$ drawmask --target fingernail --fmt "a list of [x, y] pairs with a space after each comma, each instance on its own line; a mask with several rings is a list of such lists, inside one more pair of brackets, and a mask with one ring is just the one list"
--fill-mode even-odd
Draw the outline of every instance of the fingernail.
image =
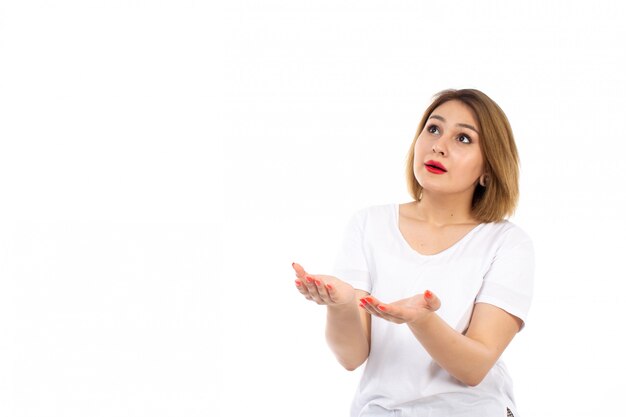
[[297, 285], [299, 288], [302, 284], [300, 280], [295, 280], [296, 287]]
[[424, 294], [425, 297], [428, 298], [432, 298], [432, 294], [433, 295], [429, 290], [426, 290]]
[[329, 284], [326, 285], [326, 286], [328, 290], [333, 290], [333, 287]]
[[361, 298], [359, 299], [362, 304], [363, 304], [367, 303], [367, 299], [365, 298]]
[[307, 276], [306, 275], [306, 280], [308, 283], [312, 283], [314, 281], [311, 277]]
[[385, 307], [381, 305], [379, 305], [378, 308], [382, 311], [386, 311], [386, 307]]
[[359, 307], [364, 308], [365, 306], [363, 304], [359, 304]]
[[315, 283], [317, 286], [321, 286], [321, 281], [319, 280], [315, 280]]
[[365, 299], [368, 303], [372, 303], [373, 301], [374, 300], [370, 297], [365, 297]]

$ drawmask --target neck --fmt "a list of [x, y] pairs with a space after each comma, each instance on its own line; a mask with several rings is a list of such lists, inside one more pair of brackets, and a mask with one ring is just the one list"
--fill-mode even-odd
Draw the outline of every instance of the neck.
[[424, 189], [422, 192], [422, 200], [415, 202], [415, 212], [418, 219], [436, 226], [441, 226], [466, 223], [477, 223], [471, 214], [471, 202], [473, 191], [472, 189], [470, 193], [444, 194], [430, 192]]

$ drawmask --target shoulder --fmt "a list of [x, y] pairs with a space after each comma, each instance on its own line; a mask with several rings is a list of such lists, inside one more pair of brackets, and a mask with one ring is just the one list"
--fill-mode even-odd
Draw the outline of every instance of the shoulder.
[[522, 228], [518, 225], [508, 220], [504, 220], [497, 222], [485, 223], [484, 232], [493, 243], [500, 249], [514, 248], [520, 246], [526, 246], [532, 248], [533, 244], [531, 236]]

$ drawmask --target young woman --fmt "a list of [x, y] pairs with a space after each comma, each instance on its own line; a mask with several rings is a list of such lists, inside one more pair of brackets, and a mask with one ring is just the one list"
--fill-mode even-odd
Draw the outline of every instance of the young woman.
[[492, 417], [519, 416], [515, 406], [511, 379], [500, 357], [513, 338], [524, 326], [532, 295], [534, 260], [533, 242], [524, 231], [505, 218], [513, 213], [518, 199], [518, 154], [509, 122], [500, 107], [485, 94], [475, 89], [441, 91], [425, 111], [408, 154], [406, 172], [409, 190], [414, 201], [402, 204], [375, 205], [357, 210], [347, 224], [331, 275], [308, 274], [297, 262], [292, 265], [296, 273], [296, 287], [305, 298], [327, 307], [326, 338], [339, 363], [350, 371], [367, 361], [351, 410], [351, 416], [419, 416], [440, 417], [461, 416]]
[[351, 416], [473, 416], [480, 417], [518, 415], [514, 402], [511, 380], [500, 356], [517, 332], [523, 328], [532, 295], [534, 255], [531, 239], [518, 227], [504, 218], [514, 212], [518, 196], [518, 154], [508, 120], [498, 105], [479, 90], [442, 90], [424, 113], [408, 156], [406, 173], [410, 192], [415, 201], [402, 204], [377, 205], [358, 210], [348, 222], [343, 242], [335, 260], [333, 275], [312, 275], [294, 262], [297, 289], [307, 299], [327, 306], [327, 341], [340, 363], [348, 370], [353, 370], [368, 360], [352, 406]]

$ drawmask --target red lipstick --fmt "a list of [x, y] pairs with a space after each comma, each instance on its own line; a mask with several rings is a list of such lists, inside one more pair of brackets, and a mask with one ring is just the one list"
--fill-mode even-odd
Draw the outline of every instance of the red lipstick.
[[425, 163], [425, 168], [430, 172], [436, 174], [442, 174], [448, 171], [446, 169], [441, 163], [433, 160], [430, 160]]

